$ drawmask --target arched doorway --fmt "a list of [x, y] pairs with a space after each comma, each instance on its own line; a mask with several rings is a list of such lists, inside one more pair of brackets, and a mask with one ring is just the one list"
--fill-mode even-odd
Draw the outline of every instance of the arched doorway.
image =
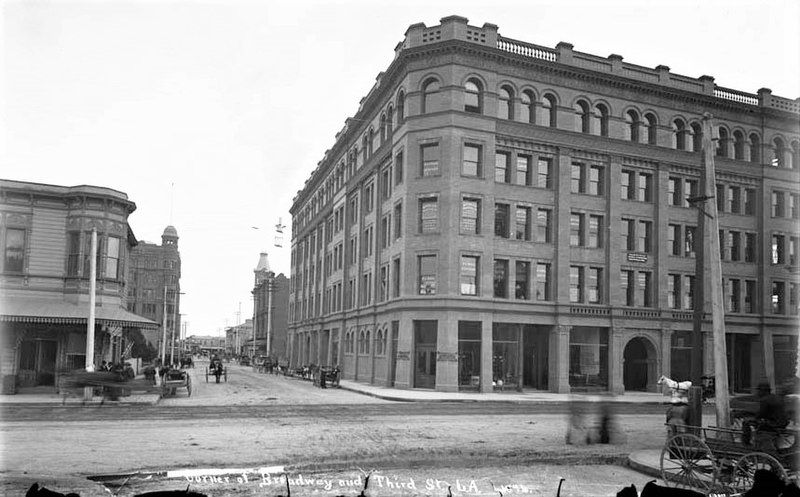
[[625, 347], [623, 355], [623, 383], [625, 391], [647, 391], [652, 389], [656, 379], [656, 352], [655, 348], [649, 340], [641, 337], [637, 337], [630, 340]]

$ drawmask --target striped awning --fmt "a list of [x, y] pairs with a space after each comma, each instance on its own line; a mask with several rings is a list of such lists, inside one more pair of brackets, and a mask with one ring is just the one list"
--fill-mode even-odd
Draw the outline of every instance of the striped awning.
[[[83, 306], [59, 300], [36, 297], [15, 297], [13, 298], [0, 298], [0, 321], [14, 322], [58, 324], [86, 324], [88, 319], [88, 306]], [[159, 328], [159, 324], [149, 319], [132, 313], [118, 306], [109, 305], [95, 307], [95, 322], [99, 324], [152, 329]]]

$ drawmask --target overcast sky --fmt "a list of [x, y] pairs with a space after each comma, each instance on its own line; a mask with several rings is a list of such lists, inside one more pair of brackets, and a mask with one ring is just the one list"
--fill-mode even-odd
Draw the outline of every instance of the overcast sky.
[[[543, 1], [344, 1], [110, 1], [66, 2], [27, 0], [3, 2], [0, 178], [65, 185], [93, 184], [124, 191], [138, 207], [128, 220], [138, 239], [157, 243], [166, 225], [176, 226], [182, 260], [182, 307], [189, 334], [214, 334], [235, 323], [241, 302], [241, 320], [252, 315], [253, 270], [262, 251], [268, 252], [272, 268], [289, 276], [290, 202], [363, 97], [392, 60], [395, 47], [411, 23], [438, 24], [440, 18], [454, 14], [467, 17], [472, 25], [496, 24], [502, 36], [552, 47], [560, 41], [571, 42], [576, 50], [602, 56], [621, 54], [625, 61], [649, 67], [665, 64], [675, 73], [693, 77], [712, 75], [718, 85], [753, 93], [766, 86], [777, 96], [800, 98], [800, 4], [797, 0]], [[280, 217], [286, 226], [283, 248], [274, 247], [274, 226]]]

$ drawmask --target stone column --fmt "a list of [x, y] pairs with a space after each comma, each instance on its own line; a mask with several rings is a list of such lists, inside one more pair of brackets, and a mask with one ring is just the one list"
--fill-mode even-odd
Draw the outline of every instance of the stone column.
[[488, 313], [480, 313], [481, 327], [481, 363], [480, 390], [482, 393], [493, 392], [493, 360], [492, 362], [493, 352], [492, 315]]
[[454, 312], [445, 312], [442, 319], [438, 320], [437, 333], [436, 378], [435, 390], [439, 391], [454, 392], [458, 391], [458, 315]]
[[549, 354], [550, 358], [549, 367], [549, 390], [555, 393], [570, 393], [569, 376], [569, 343], [570, 327], [563, 325], [557, 325], [552, 328], [550, 337]]
[[392, 323], [395, 321], [389, 320], [389, 326], [386, 331], [386, 342], [385, 355], [386, 359], [385, 364], [386, 371], [385, 372], [385, 379], [384, 386], [388, 387], [392, 387], [393, 380], [391, 367], [395, 351], [394, 347]]
[[402, 313], [400, 321], [400, 327], [398, 339], [397, 366], [396, 372], [395, 387], [408, 389], [413, 387], [413, 366], [412, 362], [413, 350], [413, 321], [409, 313]]
[[609, 379], [609, 384], [608, 388], [610, 392], [617, 395], [623, 394], [625, 390], [623, 374], [624, 360], [624, 350], [625, 338], [624, 333], [627, 329], [615, 327], [609, 328], [609, 344], [608, 357], [609, 365], [608, 369]]

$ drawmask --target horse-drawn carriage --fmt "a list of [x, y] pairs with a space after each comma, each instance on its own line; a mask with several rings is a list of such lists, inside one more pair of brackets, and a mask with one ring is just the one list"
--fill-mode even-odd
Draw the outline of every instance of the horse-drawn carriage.
[[209, 381], [209, 377], [212, 376], [216, 378], [216, 383], [220, 383], [220, 378], [224, 377], [225, 382], [227, 382], [228, 371], [227, 370], [220, 359], [215, 356], [211, 361], [209, 365], [206, 369], [205, 375], [207, 384]]
[[188, 372], [178, 369], [174, 369], [170, 368], [165, 371], [162, 380], [162, 396], [172, 396], [176, 395], [178, 388], [186, 388], [189, 397], [192, 393], [191, 377]]

